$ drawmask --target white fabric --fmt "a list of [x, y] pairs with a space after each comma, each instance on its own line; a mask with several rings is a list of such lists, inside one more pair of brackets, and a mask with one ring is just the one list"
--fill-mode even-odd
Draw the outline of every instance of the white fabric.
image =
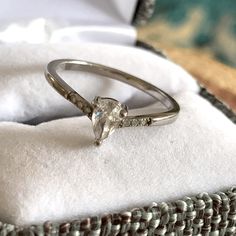
[[[14, 120], [25, 120], [34, 118], [42, 114], [62, 114], [66, 112], [76, 114], [75, 110], [54, 91], [45, 81], [42, 74], [42, 70], [47, 61], [54, 58], [73, 57], [86, 59], [123, 69], [159, 86], [174, 95], [181, 106], [181, 111], [179, 117], [175, 123], [161, 127], [143, 127], [119, 129], [98, 148], [93, 145], [93, 134], [91, 124], [87, 117], [78, 117], [61, 119], [43, 123], [36, 126], [31, 126], [13, 122], [0, 122], [0, 217], [2, 221], [20, 224], [40, 223], [46, 220], [61, 221], [80, 217], [119, 211], [149, 204], [153, 201], [168, 201], [188, 195], [192, 195], [202, 191], [214, 191], [234, 185], [236, 181], [234, 168], [236, 164], [235, 153], [236, 127], [225, 116], [196, 94], [196, 85], [190, 76], [179, 67], [147, 52], [136, 49], [121, 47], [94, 45], [69, 46], [65, 45], [55, 46], [26, 46], [22, 45], [14, 47], [1, 47], [0, 51], [4, 59], [0, 64], [1, 79], [0, 83], [1, 119]], [[79, 78], [72, 85], [83, 91], [84, 95], [98, 94], [104, 92], [97, 82], [85, 87], [84, 81]], [[125, 101], [133, 96], [137, 98], [132, 89], [126, 87], [123, 94], [119, 86], [112, 83], [104, 88], [109, 91], [112, 86], [116, 86], [116, 92], [106, 92], [113, 97], [121, 98]], [[139, 105], [138, 98], [134, 105]], [[5, 101], [5, 111], [2, 102]]]
[[35, 2], [30, 0], [21, 0], [20, 2], [17, 0], [10, 0], [2, 2], [0, 10], [0, 15], [1, 23], [5, 21], [20, 22], [18, 21], [25, 20], [29, 21], [33, 19], [41, 17], [48, 18], [54, 18], [55, 20], [64, 22], [68, 20], [72, 24], [91, 24], [95, 25], [100, 24], [109, 24], [114, 25], [123, 23], [127, 25], [131, 23], [135, 10], [137, 0], [128, 0], [130, 1], [122, 0], [78, 0], [67, 0], [66, 3], [62, 0], [43, 0]]
[[0, 42], [22, 42], [35, 43], [75, 41], [83, 41], [87, 42], [91, 41], [96, 42], [105, 42], [120, 44], [133, 45], [136, 40], [136, 31], [134, 27], [131, 23], [136, 8], [137, 0], [108, 0], [67, 0], [66, 2], [63, 0], [41, 0], [36, 2], [29, 0], [10, 0], [1, 2], [0, 15]]
[[108, 43], [124, 45], [133, 45], [136, 41], [137, 35], [136, 31], [134, 27], [126, 24], [122, 24], [112, 25], [107, 24], [101, 25], [103, 24], [78, 25], [72, 25], [68, 22], [61, 22], [55, 21], [51, 19], [40, 18], [36, 18], [29, 22], [25, 21], [14, 23], [7, 23], [0, 25], [0, 43], [29, 43], [36, 44], [43, 43], [74, 42], [78, 43], [83, 42], [93, 42]]

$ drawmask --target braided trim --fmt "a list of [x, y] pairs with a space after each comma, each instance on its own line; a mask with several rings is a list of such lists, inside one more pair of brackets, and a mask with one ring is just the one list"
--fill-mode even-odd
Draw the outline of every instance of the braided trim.
[[156, 0], [138, 0], [134, 16], [133, 17], [132, 24], [136, 26], [139, 25], [144, 25], [152, 16], [154, 12], [155, 4]]
[[221, 101], [214, 95], [207, 90], [206, 88], [201, 85], [200, 86], [200, 90], [199, 94], [204, 98], [206, 99], [214, 106], [228, 117], [232, 122], [236, 124], [236, 115], [234, 111], [229, 107]]
[[154, 203], [148, 207], [138, 208], [117, 214], [110, 214], [99, 217], [97, 216], [75, 221], [58, 224], [56, 223], [46, 222], [42, 225], [33, 225], [25, 228], [8, 224], [0, 223], [0, 236], [11, 236], [15, 235], [26, 236], [60, 235], [67, 236], [67, 235], [74, 236], [87, 235], [91, 236], [126, 235], [143, 235], [141, 236], [151, 235], [210, 235], [235, 235], [236, 231], [236, 188], [232, 188], [225, 192], [219, 192], [214, 194], [202, 193], [194, 197], [188, 197], [169, 203]]
[[161, 49], [153, 46], [143, 41], [139, 40], [136, 41], [136, 46], [142, 48], [146, 49], [146, 50], [154, 53], [164, 58], [169, 60], [169, 59], [166, 53]]

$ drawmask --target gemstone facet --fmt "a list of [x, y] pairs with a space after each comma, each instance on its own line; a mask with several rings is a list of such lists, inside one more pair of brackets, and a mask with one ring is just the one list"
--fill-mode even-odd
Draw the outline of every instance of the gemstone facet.
[[121, 122], [126, 115], [127, 117], [128, 109], [127, 111], [127, 106], [122, 104], [116, 100], [111, 98], [107, 98], [97, 97], [92, 101], [93, 108], [92, 119], [93, 129], [95, 136], [95, 144], [99, 145], [103, 140], [113, 133], [116, 128], [118, 128]]

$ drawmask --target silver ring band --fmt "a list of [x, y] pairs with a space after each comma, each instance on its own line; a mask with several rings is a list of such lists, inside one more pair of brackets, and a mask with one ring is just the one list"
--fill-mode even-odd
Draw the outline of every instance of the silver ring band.
[[[129, 74], [113, 68], [98, 64], [86, 61], [69, 59], [61, 59], [52, 61], [48, 64], [45, 73], [45, 77], [52, 87], [60, 94], [76, 106], [86, 115], [92, 120], [95, 134], [95, 143], [100, 144], [107, 136], [113, 132], [115, 128], [140, 126], [161, 125], [167, 124], [173, 122], [176, 118], [179, 112], [180, 108], [177, 102], [169, 95], [160, 89], [149, 83]], [[148, 94], [163, 104], [167, 110], [163, 112], [156, 112], [149, 114], [134, 116], [128, 116], [128, 110], [126, 105], [120, 103], [114, 99], [110, 98], [106, 98], [96, 97], [92, 103], [91, 103], [81, 96], [62, 79], [57, 72], [58, 69], [71, 70], [76, 70], [90, 72], [115, 79], [130, 85]], [[102, 133], [102, 129], [106, 129], [106, 134]]]

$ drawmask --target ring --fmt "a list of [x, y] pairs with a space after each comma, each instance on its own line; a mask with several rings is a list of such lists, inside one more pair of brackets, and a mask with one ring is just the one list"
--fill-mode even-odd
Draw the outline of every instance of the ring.
[[[96, 145], [100, 145], [104, 139], [114, 132], [114, 130], [118, 128], [143, 126], [160, 125], [168, 124], [176, 120], [180, 108], [177, 102], [169, 95], [160, 89], [149, 83], [134, 76], [116, 69], [102, 65], [82, 60], [64, 59], [52, 61], [48, 64], [45, 73], [45, 77], [52, 87], [60, 94], [80, 109], [92, 122]], [[90, 72], [114, 79], [130, 85], [146, 93], [162, 103], [165, 107], [167, 111], [133, 116], [128, 116], [128, 108], [127, 106], [112, 98], [102, 97], [97, 96], [91, 103], [81, 96], [62, 79], [57, 72], [58, 69], [67, 70], [76, 70]]]

